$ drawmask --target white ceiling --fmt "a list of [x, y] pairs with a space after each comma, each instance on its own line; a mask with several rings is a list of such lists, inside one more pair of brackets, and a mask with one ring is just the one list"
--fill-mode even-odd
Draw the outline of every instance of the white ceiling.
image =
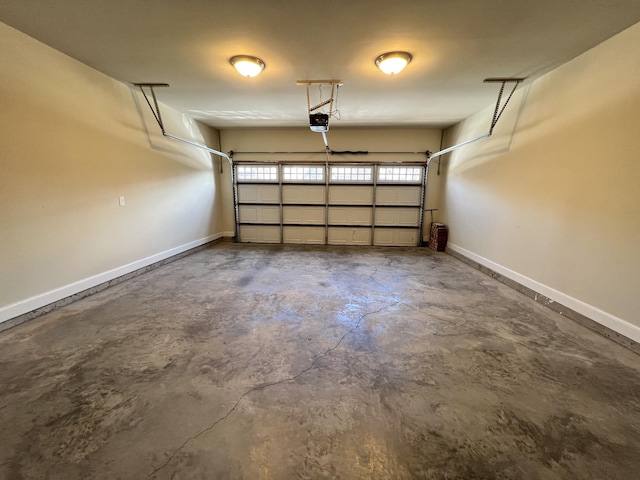
[[[122, 82], [167, 82], [171, 88], [156, 90], [161, 101], [214, 127], [283, 127], [308, 125], [305, 88], [295, 84], [298, 80], [334, 79], [343, 81], [338, 103], [341, 119], [331, 119], [331, 128], [343, 126], [448, 126], [495, 102], [499, 85], [482, 83], [486, 77], [529, 77], [529, 81], [640, 21], [640, 0], [355, 0], [1, 0], [0, 20]], [[401, 49], [413, 54], [413, 62], [398, 76], [386, 76], [373, 65], [378, 54]], [[252, 79], [239, 76], [227, 61], [231, 56], [241, 54], [256, 55], [266, 62], [264, 73]]]

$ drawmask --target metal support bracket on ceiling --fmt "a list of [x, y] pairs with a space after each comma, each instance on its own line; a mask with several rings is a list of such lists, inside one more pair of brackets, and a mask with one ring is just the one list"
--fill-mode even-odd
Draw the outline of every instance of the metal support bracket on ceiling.
[[[299, 86], [306, 86], [307, 106], [308, 114], [311, 115], [316, 110], [324, 106], [329, 105], [329, 116], [333, 113], [334, 109], [333, 109], [337, 94], [337, 88], [343, 85], [343, 82], [339, 80], [300, 80], [295, 83]], [[331, 88], [330, 98], [324, 101], [320, 100], [320, 103], [312, 106], [310, 102], [311, 95], [309, 88], [313, 86], [318, 86], [320, 89], [324, 86], [330, 86]]]
[[[163, 136], [167, 137], [180, 142], [194, 146], [226, 159], [233, 166], [233, 162], [231, 156], [225, 153], [211, 148], [196, 142], [173, 135], [166, 132], [154, 88], [161, 87], [169, 87], [169, 84], [165, 83], [133, 83], [133, 85], [139, 88], [142, 93], [160, 128]], [[145, 89], [146, 86], [149, 89], [153, 105]]]
[[[343, 84], [343, 82], [339, 80], [300, 80], [295, 83], [299, 86], [306, 86], [307, 109], [308, 115], [310, 120], [314, 112], [319, 109], [328, 105], [328, 114], [326, 130], [318, 130], [322, 135], [326, 150], [329, 151], [329, 147], [326, 132], [328, 129], [328, 119], [335, 113], [334, 106], [337, 101], [337, 94], [338, 90]], [[313, 86], [317, 86], [321, 90], [323, 86], [331, 86], [330, 98], [326, 100], [319, 99], [319, 103], [312, 106], [310, 88]]]
[[[484, 80], [484, 83], [501, 83], [501, 85], [489, 130], [486, 134], [470, 140], [465, 141], [447, 148], [434, 153], [429, 152], [427, 164], [428, 165], [432, 159], [443, 155], [466, 145], [491, 136], [497, 123], [514, 93], [517, 87], [526, 78], [512, 78], [514, 77], [504, 78], [499, 77], [497, 78], [488, 78]], [[501, 103], [507, 82], [514, 84], [504, 103]]]

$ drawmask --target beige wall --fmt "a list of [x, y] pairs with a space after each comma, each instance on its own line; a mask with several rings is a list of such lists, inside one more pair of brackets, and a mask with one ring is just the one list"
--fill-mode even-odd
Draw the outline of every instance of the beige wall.
[[[39, 307], [137, 267], [224, 234], [222, 215], [218, 206], [221, 200], [220, 160], [213, 161], [207, 152], [163, 137], [144, 100], [128, 86], [112, 79], [0, 23], [0, 210], [0, 321]], [[201, 142], [217, 142], [216, 133], [163, 106], [163, 115], [169, 132]], [[119, 196], [125, 196], [126, 206], [119, 206]]]
[[[640, 169], [640, 23], [517, 91], [492, 137], [457, 150], [448, 159], [442, 198], [442, 219], [450, 228], [450, 247], [640, 342]], [[487, 131], [494, 107], [490, 107], [449, 130], [446, 136], [447, 146], [481, 135]]]
[[[422, 128], [373, 128], [363, 129], [334, 127], [332, 124], [327, 136], [330, 149], [334, 151], [366, 151], [371, 153], [364, 155], [329, 155], [329, 161], [360, 162], [387, 161], [424, 162], [427, 154], [377, 154], [373, 152], [420, 152], [439, 150], [442, 130]], [[321, 134], [306, 128], [301, 129], [230, 129], [221, 131], [221, 140], [223, 152], [234, 150], [234, 161], [267, 161], [290, 160], [304, 162], [326, 160], [325, 145]], [[438, 200], [440, 183], [436, 173], [436, 167], [429, 174], [425, 208], [434, 208]], [[319, 152], [319, 154], [292, 154], [288, 155], [270, 154], [250, 155], [241, 152]]]

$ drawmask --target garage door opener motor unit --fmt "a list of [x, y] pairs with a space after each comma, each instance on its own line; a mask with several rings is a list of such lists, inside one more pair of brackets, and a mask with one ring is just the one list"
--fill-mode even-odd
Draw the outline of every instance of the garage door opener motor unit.
[[310, 120], [310, 129], [315, 132], [324, 132], [328, 131], [329, 119], [329, 115], [324, 113], [316, 113], [314, 114], [310, 114], [309, 118]]

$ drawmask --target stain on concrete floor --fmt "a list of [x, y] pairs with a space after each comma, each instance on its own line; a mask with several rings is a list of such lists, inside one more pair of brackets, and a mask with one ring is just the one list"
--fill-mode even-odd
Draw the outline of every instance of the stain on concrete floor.
[[415, 248], [402, 249], [262, 246], [218, 244], [0, 334], [0, 478], [13, 479], [443, 479], [635, 479], [640, 471], [640, 356], [547, 309], [446, 254]]

